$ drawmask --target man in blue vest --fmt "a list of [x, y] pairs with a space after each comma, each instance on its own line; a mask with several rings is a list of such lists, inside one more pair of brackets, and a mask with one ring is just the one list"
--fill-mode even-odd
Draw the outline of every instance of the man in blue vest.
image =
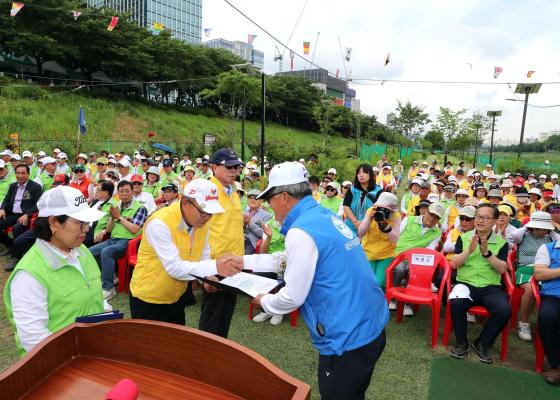
[[301, 307], [300, 311], [309, 328], [312, 341], [319, 353], [318, 378], [321, 399], [363, 399], [370, 382], [374, 367], [385, 346], [385, 326], [389, 318], [388, 307], [358, 238], [342, 220], [314, 200], [309, 185], [307, 171], [301, 163], [285, 162], [274, 167], [270, 174], [268, 187], [259, 197], [267, 200], [274, 211], [276, 219], [282, 224], [281, 233], [285, 235], [286, 257], [285, 286], [276, 294], [258, 295], [252, 302], [271, 314], [286, 314]]

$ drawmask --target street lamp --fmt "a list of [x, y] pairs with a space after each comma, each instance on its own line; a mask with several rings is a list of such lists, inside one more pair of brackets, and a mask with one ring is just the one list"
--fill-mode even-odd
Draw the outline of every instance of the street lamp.
[[536, 94], [540, 90], [542, 83], [529, 84], [525, 83], [521, 83], [516, 86], [515, 93], [521, 94], [525, 94], [524, 107], [521, 130], [519, 146], [518, 147], [518, 160], [521, 156], [522, 149], [526, 117], [529, 94]]
[[495, 123], [495, 118], [502, 115], [502, 111], [500, 110], [496, 110], [498, 111], [489, 111], [487, 112], [487, 116], [491, 116], [492, 118], [492, 125], [491, 140], [490, 153], [489, 160], [489, 164], [492, 164], [493, 152], [494, 133]]
[[[245, 124], [246, 110], [246, 106], [245, 85], [243, 88], [242, 110], [241, 129], [241, 158], [245, 163]], [[252, 64], [248, 63], [240, 64], [231, 65], [232, 69], [239, 71], [247, 75], [252, 76], [256, 76], [256, 69]]]

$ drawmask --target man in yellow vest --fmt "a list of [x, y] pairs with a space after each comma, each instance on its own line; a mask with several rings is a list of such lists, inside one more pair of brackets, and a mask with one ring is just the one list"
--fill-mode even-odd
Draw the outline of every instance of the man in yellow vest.
[[[231, 149], [223, 148], [215, 152], [211, 160], [213, 176], [209, 180], [217, 186], [219, 203], [225, 211], [214, 216], [210, 224], [208, 238], [210, 255], [202, 258], [216, 259], [224, 255], [244, 256], [244, 225], [240, 199], [233, 185], [238, 175], [238, 168], [242, 163], [235, 152]], [[202, 303], [198, 329], [224, 337], [227, 337], [236, 301], [236, 293], [227, 291], [217, 291], [205, 283], [204, 287], [206, 291]]]
[[224, 255], [215, 260], [200, 260], [207, 247], [207, 238], [210, 225], [208, 221], [225, 212], [218, 199], [218, 190], [216, 185], [207, 180], [197, 179], [187, 185], [181, 200], [156, 212], [149, 218], [144, 226], [144, 234], [139, 248], [138, 259], [130, 285], [130, 306], [132, 318], [137, 318], [161, 321], [185, 325], [185, 293], [188, 281], [194, 279], [192, 275], [204, 277], [218, 274], [225, 277], [234, 275], [243, 268], [243, 258], [238, 256]]

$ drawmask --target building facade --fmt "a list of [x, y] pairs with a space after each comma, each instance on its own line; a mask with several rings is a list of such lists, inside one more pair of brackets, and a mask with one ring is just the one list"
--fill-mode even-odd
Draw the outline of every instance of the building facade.
[[201, 44], [202, 28], [202, 0], [87, 0], [87, 7], [106, 7], [122, 12], [128, 11], [132, 13], [132, 17], [140, 26], [148, 29], [154, 31], [154, 23], [162, 24], [165, 28], [171, 31], [173, 37], [191, 44]]
[[264, 52], [254, 49], [252, 45], [241, 41], [229, 41], [225, 39], [220, 38], [209, 40], [203, 44], [209, 47], [216, 49], [223, 49], [236, 55], [253, 65], [256, 69], [262, 70], [264, 66]]

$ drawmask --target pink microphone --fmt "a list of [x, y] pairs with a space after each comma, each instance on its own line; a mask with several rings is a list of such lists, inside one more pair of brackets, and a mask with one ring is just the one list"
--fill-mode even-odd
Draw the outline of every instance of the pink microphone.
[[133, 380], [127, 379], [122, 379], [107, 393], [105, 399], [108, 400], [136, 400], [138, 396], [138, 390], [137, 386]]

